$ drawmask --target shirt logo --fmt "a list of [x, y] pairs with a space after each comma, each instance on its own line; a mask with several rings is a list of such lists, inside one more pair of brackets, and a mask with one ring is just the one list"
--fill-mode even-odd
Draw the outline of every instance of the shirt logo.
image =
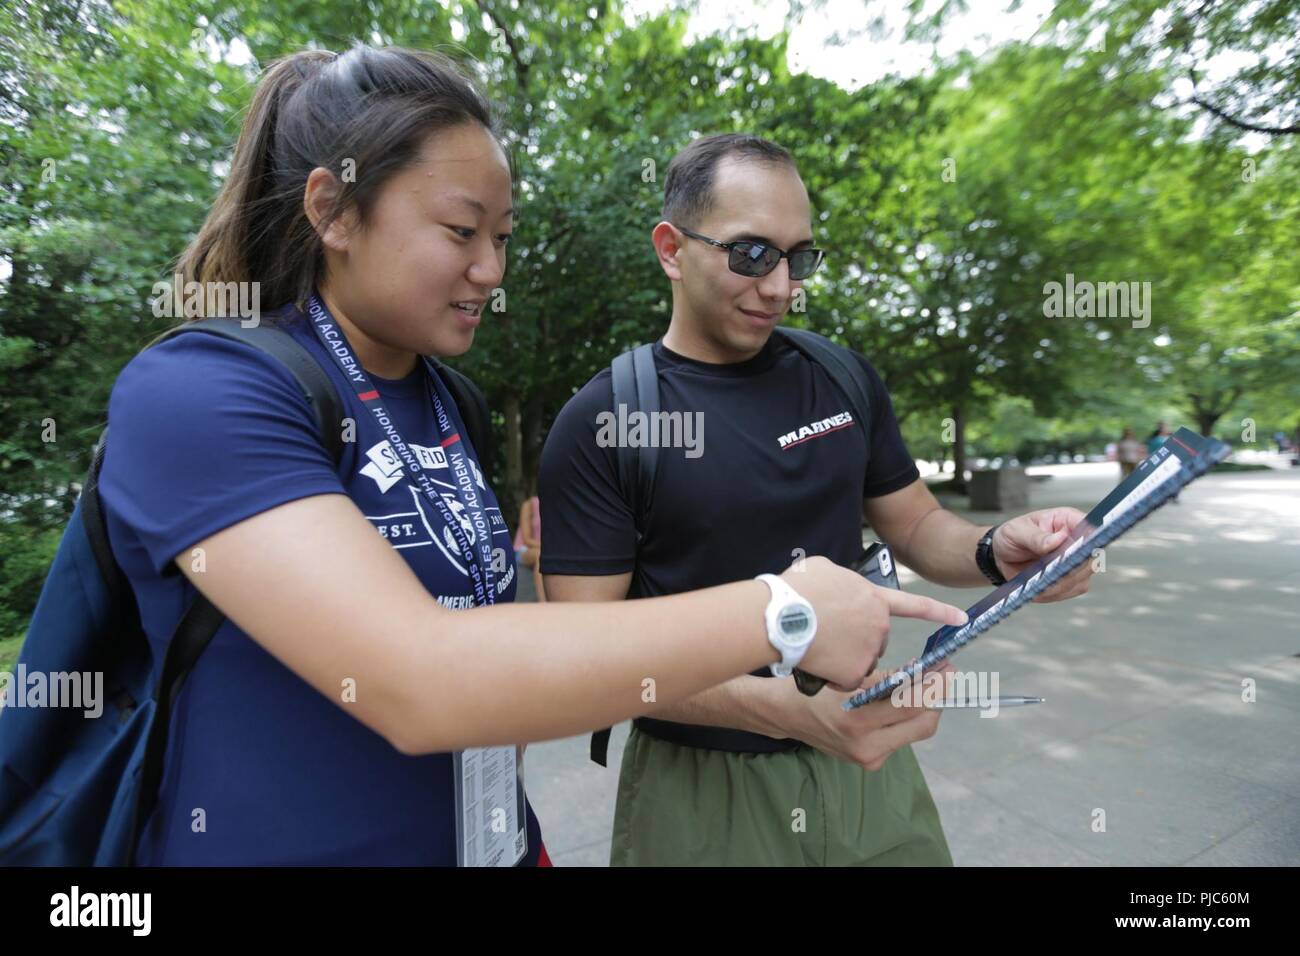
[[[401, 479], [404, 467], [400, 459], [388, 440], [384, 440], [370, 447], [364, 454], [370, 460], [359, 472], [375, 481], [381, 493], [385, 493]], [[422, 469], [428, 470], [445, 469], [449, 467], [444, 449], [436, 446], [430, 447], [410, 444], [410, 448]]]
[[[375, 481], [381, 493], [386, 493], [401, 480], [405, 468], [390, 442], [386, 439], [370, 447], [364, 454], [368, 461], [359, 472]], [[449, 464], [445, 449], [439, 446], [424, 446], [412, 443], [408, 445], [422, 469], [427, 470], [449, 469]], [[482, 473], [475, 461], [466, 455], [466, 460], [472, 472], [475, 484], [485, 492], [486, 486]]]
[[779, 437], [778, 442], [780, 450], [785, 450], [817, 437], [851, 426], [853, 422], [852, 414], [848, 410], [808, 424]]

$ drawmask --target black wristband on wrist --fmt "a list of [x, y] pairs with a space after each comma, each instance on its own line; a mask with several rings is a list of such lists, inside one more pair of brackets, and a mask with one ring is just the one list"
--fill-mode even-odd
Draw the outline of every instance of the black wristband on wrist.
[[994, 534], [1000, 525], [995, 525], [986, 532], [977, 544], [976, 555], [976, 563], [980, 570], [996, 587], [1005, 584], [1006, 580], [999, 569], [993, 554], [992, 543]]

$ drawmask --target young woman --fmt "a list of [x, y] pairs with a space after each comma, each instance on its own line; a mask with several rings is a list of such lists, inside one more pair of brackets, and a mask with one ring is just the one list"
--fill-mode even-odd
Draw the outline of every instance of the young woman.
[[[279, 61], [264, 76], [244, 123], [228, 180], [178, 268], [188, 282], [260, 282], [260, 299], [330, 374], [355, 432], [337, 465], [324, 449], [309, 407], [286, 367], [254, 348], [206, 335], [179, 335], [141, 353], [122, 371], [109, 403], [111, 435], [100, 481], [112, 546], [133, 587], [157, 661], [198, 588], [229, 618], [193, 669], [175, 706], [160, 798], [135, 856], [143, 864], [450, 864], [483, 858], [507, 811], [468, 790], [513, 772], [513, 744], [577, 734], [675, 702], [730, 677], [798, 656], [765, 620], [785, 582], [816, 609], [816, 636], [799, 665], [843, 687], [856, 686], [880, 653], [890, 611], [961, 621], [961, 611], [917, 597], [898, 598], [819, 558], [772, 581], [750, 581], [662, 599], [608, 604], [512, 606], [516, 571], [495, 496], [481, 480], [458, 408], [419, 356], [457, 356], [469, 349], [488, 294], [502, 281], [512, 220], [512, 176], [486, 100], [450, 63], [427, 53], [358, 47], [341, 56], [310, 50]], [[512, 819], [528, 828], [523, 864], [546, 862], [532, 810], [520, 805]], [[462, 765], [455, 754], [467, 751], [483, 760]]]

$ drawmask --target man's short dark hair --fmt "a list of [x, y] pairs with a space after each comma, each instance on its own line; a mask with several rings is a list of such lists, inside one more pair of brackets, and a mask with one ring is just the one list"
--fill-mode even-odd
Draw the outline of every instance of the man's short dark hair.
[[695, 139], [672, 159], [666, 174], [662, 219], [692, 229], [712, 210], [714, 202], [713, 189], [716, 167], [722, 159], [732, 156], [755, 162], [787, 166], [797, 172], [797, 166], [791, 154], [778, 144], [752, 134], [733, 133], [708, 136]]

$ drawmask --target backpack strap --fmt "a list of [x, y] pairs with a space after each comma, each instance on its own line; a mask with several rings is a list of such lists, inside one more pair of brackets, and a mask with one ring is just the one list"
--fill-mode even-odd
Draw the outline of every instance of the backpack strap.
[[[653, 345], [645, 344], [617, 356], [611, 364], [613, 411], [619, 420], [629, 413], [640, 411], [652, 415], [660, 410], [657, 372], [654, 361]], [[659, 461], [659, 447], [630, 447], [625, 443], [617, 443], [616, 448], [617, 470], [621, 491], [634, 517], [638, 540], [643, 536]], [[590, 743], [590, 759], [601, 766], [607, 766], [608, 748], [612, 727], [593, 732]]]
[[129, 586], [112, 553], [107, 532], [107, 526], [98, 491], [98, 482], [105, 451], [108, 431], [106, 426], [97, 441], [80, 496], [82, 525], [101, 577], [107, 586], [114, 614], [121, 609], [123, 600], [129, 593]]
[[292, 373], [315, 416], [322, 441], [332, 460], [337, 464], [341, 459], [343, 448], [342, 432], [343, 408], [335, 386], [317, 360], [289, 333], [271, 324], [263, 323], [247, 328], [236, 318], [215, 317], [193, 321], [167, 331], [151, 344], [156, 344], [181, 334], [200, 332], [247, 344], [276, 358]]
[[492, 461], [494, 449], [491, 432], [491, 419], [486, 399], [482, 391], [470, 378], [432, 357], [428, 357], [429, 364], [434, 368], [453, 398], [469, 433], [470, 441], [478, 457], [479, 466], [488, 480], [492, 475]]
[[[197, 594], [170, 639], [156, 691], [156, 708], [140, 769], [140, 782], [125, 865], [131, 865], [144, 827], [157, 804], [173, 706], [187, 676], [226, 618], [201, 591]], [[341, 460], [343, 448], [342, 432], [343, 408], [331, 379], [309, 352], [288, 333], [269, 324], [246, 327], [232, 318], [208, 318], [181, 325], [161, 335], [152, 345], [180, 334], [203, 333], [242, 342], [273, 356], [290, 370], [313, 411], [322, 442], [336, 464]], [[83, 494], [87, 532], [101, 570], [107, 565], [114, 573], [105, 580], [112, 581], [121, 574], [109, 550], [97, 484], [108, 435], [107, 427], [101, 436]]]
[[870, 383], [863, 367], [842, 347], [837, 345], [824, 336], [805, 329], [782, 327], [777, 327], [774, 331], [785, 339], [793, 347], [814, 363], [821, 366], [850, 403], [856, 420], [867, 438], [870, 451], [870, 428], [871, 418]]
[[178, 625], [168, 645], [155, 697], [155, 710], [139, 772], [140, 778], [130, 838], [126, 845], [129, 857], [121, 863], [128, 866], [134, 865], [134, 854], [146, 824], [157, 804], [161, 783], [172, 710], [185, 679], [226, 618], [201, 592], [196, 592], [196, 597]]
[[[611, 365], [614, 414], [620, 419], [626, 414], [639, 411], [651, 416], [660, 411], [658, 380], [652, 345], [647, 343], [616, 357]], [[616, 446], [619, 480], [623, 494], [633, 514], [638, 537], [644, 534], [645, 517], [649, 513], [659, 456], [659, 447], [628, 447], [625, 442]]]

